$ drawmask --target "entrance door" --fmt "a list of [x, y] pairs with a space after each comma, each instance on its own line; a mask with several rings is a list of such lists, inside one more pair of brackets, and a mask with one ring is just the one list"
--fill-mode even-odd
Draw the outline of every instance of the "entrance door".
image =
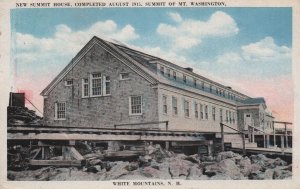
[[244, 130], [248, 130], [248, 125], [252, 126], [252, 114], [248, 113], [245, 113], [244, 116]]

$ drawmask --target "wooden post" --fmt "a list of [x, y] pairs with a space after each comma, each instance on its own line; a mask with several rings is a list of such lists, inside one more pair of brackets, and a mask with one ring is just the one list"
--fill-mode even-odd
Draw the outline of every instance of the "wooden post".
[[243, 155], [246, 155], [245, 140], [245, 135], [243, 132], [242, 136], [242, 140], [243, 150]]
[[285, 127], [285, 140], [286, 138], [285, 143], [286, 144], [285, 147], [288, 148], [288, 140], [287, 129], [287, 125], [288, 124], [284, 123]]
[[264, 141], [263, 145], [264, 143], [263, 147], [266, 148], [266, 136], [267, 135], [263, 134], [263, 143]]
[[225, 151], [224, 146], [224, 127], [222, 123], [220, 123], [221, 131], [221, 150], [222, 152]]
[[41, 149], [42, 147], [42, 160], [46, 159], [45, 158], [45, 149], [44, 148], [46, 147], [42, 146]]
[[274, 147], [276, 147], [276, 140], [275, 129], [275, 125], [274, 121], [272, 121], [273, 125], [273, 137]]
[[268, 149], [270, 146], [270, 135], [265, 136], [267, 137], [266, 141], [266, 145]]
[[252, 143], [256, 142], [255, 141], [254, 132], [254, 128], [252, 128]]
[[165, 144], [165, 149], [168, 150], [169, 150], [169, 141], [166, 141]]
[[284, 148], [284, 136], [282, 135], [280, 135], [281, 143], [281, 148]]

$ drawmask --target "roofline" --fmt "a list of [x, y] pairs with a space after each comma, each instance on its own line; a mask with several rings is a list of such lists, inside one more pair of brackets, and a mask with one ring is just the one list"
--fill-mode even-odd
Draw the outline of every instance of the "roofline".
[[229, 86], [226, 86], [214, 81], [203, 76], [193, 72], [191, 72], [180, 66], [164, 59], [162, 59], [162, 58], [147, 54], [147, 53], [136, 50], [122, 45], [116, 44], [116, 45], [127, 49], [131, 51], [137, 52], [137, 53], [145, 55], [153, 58], [157, 60], [155, 61], [162, 61], [162, 63], [165, 63], [170, 64], [176, 68], [176, 69], [180, 69], [183, 72], [191, 75], [202, 79], [208, 81], [206, 82], [211, 83], [219, 86], [223, 88], [225, 88], [225, 90], [229, 90], [245, 97], [250, 98], [252, 98], [249, 96], [232, 89], [228, 89], [227, 87]]
[[[49, 95], [48, 94], [64, 77], [75, 66], [92, 47], [96, 44], [100, 46], [129, 67], [147, 80], [152, 84], [156, 83], [158, 81], [150, 71], [142, 65], [138, 63], [127, 55], [126, 55], [119, 50], [111, 43], [107, 41], [105, 41], [95, 36], [76, 54], [76, 55], [67, 65], [50, 83], [40, 94], [40, 95], [45, 96]], [[129, 63], [134, 63], [132, 64]]]

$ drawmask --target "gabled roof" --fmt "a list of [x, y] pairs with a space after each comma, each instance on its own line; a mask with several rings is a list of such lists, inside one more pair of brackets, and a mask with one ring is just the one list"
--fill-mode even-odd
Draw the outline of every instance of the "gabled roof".
[[78, 52], [78, 53], [69, 63], [51, 82], [41, 93], [41, 95], [46, 96], [47, 96], [52, 89], [64, 78], [66, 74], [70, 72], [87, 52], [95, 45], [99, 45], [100, 46], [110, 53], [116, 58], [126, 65], [138, 74], [140, 75], [152, 84], [156, 84], [158, 81], [155, 74], [150, 70], [136, 61], [116, 47], [113, 43], [106, 41], [103, 40], [95, 36]]

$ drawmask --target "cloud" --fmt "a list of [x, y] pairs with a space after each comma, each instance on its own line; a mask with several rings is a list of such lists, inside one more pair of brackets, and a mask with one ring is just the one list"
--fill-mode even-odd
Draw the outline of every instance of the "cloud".
[[201, 39], [209, 37], [226, 37], [234, 35], [238, 33], [239, 29], [236, 23], [232, 17], [224, 12], [218, 11], [211, 15], [208, 21], [204, 21], [189, 19], [183, 19], [179, 13], [170, 13], [168, 14], [171, 19], [177, 22], [175, 25], [173, 25], [162, 23], [159, 24], [156, 30], [158, 34], [171, 40], [173, 50], [189, 49], [200, 44], [201, 43]]
[[168, 15], [170, 18], [176, 22], [181, 22], [182, 20], [182, 18], [180, 14], [175, 12], [169, 12]]
[[226, 53], [222, 55], [218, 56], [216, 62], [219, 64], [228, 65], [237, 64], [241, 63], [243, 59], [242, 58], [239, 53], [228, 52], [230, 53]]
[[281, 60], [288, 58], [290, 58], [291, 54], [291, 49], [285, 46], [280, 46], [276, 45], [273, 38], [271, 37], [265, 37], [265, 38], [255, 43], [252, 43], [248, 45], [242, 46], [242, 53], [245, 60], [253, 62], [268, 61], [273, 61], [274, 59]]

